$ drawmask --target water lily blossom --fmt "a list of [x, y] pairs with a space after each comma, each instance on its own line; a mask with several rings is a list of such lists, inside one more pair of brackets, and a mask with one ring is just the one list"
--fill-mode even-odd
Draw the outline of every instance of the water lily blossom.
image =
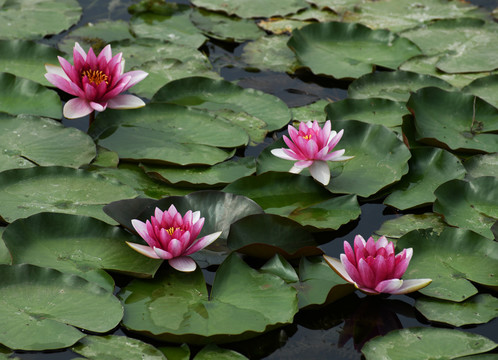
[[308, 167], [312, 177], [324, 185], [328, 184], [330, 180], [330, 172], [327, 161], [342, 161], [351, 159], [353, 157], [343, 156], [345, 149], [332, 151], [342, 137], [344, 131], [340, 130], [338, 134], [336, 131], [331, 131], [331, 123], [328, 119], [321, 129], [317, 121], [301, 122], [297, 131], [292, 125], [287, 126], [290, 139], [284, 135], [283, 138], [289, 149], [285, 148], [273, 149], [272, 154], [280, 158], [288, 160], [296, 161], [294, 165], [288, 172], [299, 174], [303, 169]]
[[366, 243], [361, 235], [356, 235], [354, 242], [354, 251], [348, 242], [344, 242], [344, 248], [345, 254], [340, 254], [340, 260], [324, 255], [325, 260], [329, 265], [337, 274], [363, 292], [369, 294], [389, 293], [390, 294], [404, 294], [416, 291], [430, 284], [432, 279], [414, 279], [404, 280], [400, 279], [405, 272], [411, 259], [413, 252], [412, 248], [404, 249], [396, 255], [394, 253], [394, 246], [393, 242], [389, 242], [384, 235], [376, 242], [371, 236]]
[[66, 102], [63, 111], [64, 116], [69, 119], [78, 118], [91, 114], [95, 111], [103, 112], [107, 107], [117, 109], [127, 109], [143, 107], [145, 103], [138, 97], [130, 94], [121, 94], [145, 78], [149, 74], [139, 70], [124, 73], [124, 62], [121, 52], [112, 57], [111, 45], [106, 45], [97, 57], [91, 47], [87, 54], [76, 41], [73, 52], [73, 65], [59, 55], [58, 59], [61, 66], [45, 65], [47, 72], [45, 76], [50, 83], [67, 93], [77, 97]]
[[131, 220], [133, 226], [140, 236], [147, 242], [148, 246], [127, 242], [129, 246], [138, 252], [148, 257], [156, 259], [166, 259], [172, 267], [180, 271], [189, 272], [196, 270], [196, 262], [188, 256], [204, 248], [213, 242], [221, 235], [221, 231], [196, 239], [204, 224], [204, 218], [200, 218], [200, 211], [193, 212], [189, 209], [183, 217], [172, 204], [167, 211], [162, 211], [156, 207], [154, 216], [145, 223], [136, 219]]

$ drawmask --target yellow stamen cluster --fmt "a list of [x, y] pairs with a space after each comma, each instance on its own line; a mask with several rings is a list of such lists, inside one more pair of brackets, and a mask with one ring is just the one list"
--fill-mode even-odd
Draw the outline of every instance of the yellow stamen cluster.
[[108, 85], [109, 84], [108, 80], [108, 76], [105, 74], [100, 70], [94, 70], [88, 69], [90, 70], [85, 70], [81, 73], [82, 78], [86, 76], [87, 77], [89, 82], [94, 84], [98, 86], [100, 83], [104, 82]]
[[312, 138], [312, 134], [310, 134], [302, 136], [302, 138], [306, 140], [310, 140]]
[[175, 227], [177, 228], [171, 227], [170, 228], [165, 231], [167, 231], [169, 235], [173, 235], [174, 231], [178, 230], [181, 228], [179, 227]]

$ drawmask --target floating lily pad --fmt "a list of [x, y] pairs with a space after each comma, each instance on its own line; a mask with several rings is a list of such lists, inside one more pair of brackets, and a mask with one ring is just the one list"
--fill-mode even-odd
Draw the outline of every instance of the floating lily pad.
[[[228, 342], [252, 337], [259, 333], [286, 323], [290, 323], [298, 309], [295, 289], [288, 285], [280, 278], [274, 275], [259, 272], [251, 268], [233, 253], [223, 263], [218, 270], [209, 297], [201, 270], [190, 273], [184, 273], [172, 270], [159, 272], [153, 280], [134, 280], [117, 295], [123, 302], [125, 307], [124, 326], [130, 330], [166, 341], [195, 343]], [[162, 311], [165, 307], [170, 311]]]
[[360, 2], [357, 0], [336, 0], [332, 1], [326, 0], [308, 0], [306, 1], [314, 5], [321, 9], [329, 9], [334, 11], [337, 13], [341, 13], [345, 11], [346, 10], [351, 10]]
[[45, 166], [59, 165], [77, 168], [83, 165], [90, 163], [96, 154], [95, 144], [88, 135], [74, 128], [66, 128], [58, 122], [51, 119], [26, 115], [12, 116], [5, 114], [0, 114], [0, 165], [0, 171], [10, 169], [40, 165]]
[[242, 178], [225, 187], [224, 191], [230, 192], [246, 196], [257, 202], [266, 212], [287, 217], [303, 225], [321, 229], [337, 229], [342, 225], [357, 218], [361, 212], [355, 196], [350, 195], [335, 197], [309, 177], [285, 173], [268, 172], [257, 176]]
[[248, 360], [248, 358], [239, 353], [232, 350], [227, 349], [223, 349], [213, 344], [209, 344], [199, 351], [193, 360]]
[[325, 107], [332, 102], [326, 100], [320, 100], [311, 104], [298, 107], [291, 108], [293, 121], [305, 122], [317, 120], [321, 121], [324, 117], [325, 112], [326, 114]]
[[476, 155], [471, 157], [464, 161], [464, 166], [467, 172], [467, 177], [473, 177], [475, 178], [483, 176], [491, 176], [498, 177], [498, 153], [490, 153], [492, 154]]
[[5, 229], [5, 227], [0, 227], [0, 264], [11, 264], [12, 259], [10, 253], [3, 240], [2, 239], [2, 235]]
[[387, 220], [382, 224], [380, 229], [374, 232], [377, 234], [386, 236], [391, 239], [397, 239], [413, 230], [422, 229], [431, 229], [438, 234], [442, 232], [447, 225], [446, 224], [439, 215], [432, 213], [426, 213], [422, 214], [406, 214], [394, 219]]
[[60, 119], [62, 116], [62, 105], [59, 97], [57, 93], [48, 89], [41, 85], [28, 79], [20, 78], [8, 73], [0, 73], [0, 111], [12, 114], [21, 114], [38, 115]]
[[498, 138], [495, 133], [498, 129], [498, 109], [494, 107], [477, 97], [459, 92], [450, 92], [438, 88], [431, 87], [418, 90], [411, 96], [406, 106], [414, 113], [417, 135], [417, 140], [426, 143], [446, 146], [453, 150], [464, 151], [472, 151], [477, 150], [485, 152], [495, 152], [498, 148]]
[[435, 195], [437, 199], [434, 205], [434, 211], [443, 215], [446, 222], [451, 225], [471, 230], [490, 239], [494, 239], [494, 235], [491, 228], [498, 219], [498, 177], [485, 176], [473, 179], [469, 181], [459, 180], [448, 181], [436, 189]]
[[[224, 80], [215, 80], [199, 77], [193, 77], [170, 82], [158, 91], [154, 96], [152, 101], [158, 103], [164, 102], [193, 107], [210, 111], [216, 114], [220, 112], [222, 116], [226, 116], [226, 110], [232, 110], [234, 117], [239, 113], [246, 113], [263, 121], [267, 124], [266, 130], [269, 131], [277, 130], [285, 126], [290, 120], [290, 112], [284, 102], [276, 97], [253, 89], [244, 89], [236, 85]], [[236, 122], [240, 126], [244, 128], [252, 126], [251, 122], [247, 124]]]
[[318, 244], [310, 233], [297, 223], [289, 219], [275, 215], [267, 214], [254, 214], [256, 215], [247, 216], [233, 223], [230, 228], [230, 232], [227, 242], [228, 247], [233, 250], [259, 258], [268, 259], [278, 253], [286, 259], [297, 258], [303, 256], [320, 255], [324, 252], [321, 249], [317, 248]]
[[432, 278], [432, 283], [419, 291], [425, 295], [443, 300], [462, 301], [479, 292], [470, 281], [492, 287], [498, 286], [498, 279], [496, 263], [498, 259], [498, 243], [468, 230], [447, 227], [439, 234], [430, 230], [415, 230], [401, 237], [395, 246], [399, 249], [413, 247], [413, 257], [407, 270], [403, 277], [407, 279], [416, 278]]
[[115, 223], [102, 212], [102, 206], [116, 200], [136, 197], [137, 193], [131, 188], [118, 182], [107, 179], [99, 175], [90, 173], [86, 171], [63, 167], [53, 166], [55, 167], [36, 167], [32, 168], [7, 170], [0, 173], [0, 215], [5, 221], [9, 222], [41, 212], [56, 212], [91, 216], [109, 223]]
[[416, 43], [422, 50], [424, 54], [428, 55], [443, 54], [436, 66], [441, 70], [448, 73], [458, 73], [491, 71], [498, 68], [493, 54], [497, 54], [498, 46], [495, 40], [498, 33], [498, 27], [495, 23], [471, 18], [462, 18], [460, 19], [445, 19], [431, 23], [425, 26], [403, 32], [402, 36]]
[[367, 360], [427, 360], [437, 358], [457, 359], [462, 356], [483, 353], [496, 348], [497, 344], [483, 336], [466, 332], [451, 329], [433, 328], [423, 327], [425, 328], [414, 328], [395, 330], [382, 337], [377, 337], [366, 343], [362, 350]]
[[[53, 0], [41, 1], [19, 0], [0, 1], [0, 37], [5, 39], [14, 38], [36, 39], [47, 35], [59, 33], [77, 23], [82, 13], [82, 10], [77, 0]], [[21, 23], [23, 26], [15, 26]]]
[[428, 320], [437, 322], [446, 323], [455, 326], [461, 326], [471, 324], [479, 324], [488, 322], [498, 316], [498, 299], [490, 294], [478, 294], [462, 302], [455, 302], [425, 297], [418, 298], [415, 304], [416, 309], [422, 313]]
[[86, 335], [73, 327], [76, 327], [94, 332], [106, 332], [117, 326], [123, 315], [123, 309], [121, 303], [108, 291], [78, 276], [62, 273], [56, 270], [25, 264], [19, 265], [0, 265], [1, 276], [0, 281], [0, 287], [2, 294], [0, 301], [0, 319], [4, 327], [0, 335], [0, 342], [13, 349], [34, 350], [58, 349], [70, 346]]
[[44, 64], [57, 64], [57, 56], [63, 56], [61, 52], [52, 47], [36, 43], [32, 41], [20, 40], [0, 40], [0, 69], [5, 72], [11, 73], [17, 76], [29, 79], [44, 85], [53, 86], [45, 79], [44, 75], [46, 72]]
[[218, 11], [226, 13], [230, 15], [236, 15], [242, 18], [262, 17], [267, 18], [280, 15], [281, 16], [294, 13], [309, 6], [304, 0], [282, 0], [278, 2], [269, 2], [265, 0], [256, 0], [248, 2], [243, 0], [233, 0], [229, 2], [222, 0], [192, 0], [192, 2], [195, 6], [207, 9], [213, 11]]
[[96, 336], [88, 335], [82, 339], [70, 349], [73, 351], [83, 356], [89, 360], [97, 360], [108, 359], [123, 360], [133, 358], [147, 360], [166, 360], [166, 358], [162, 352], [153, 346], [137, 339], [124, 336], [111, 335], [103, 336]]
[[494, 106], [498, 108], [498, 74], [478, 78], [461, 90], [474, 95], [479, 97]]
[[43, 267], [50, 267], [66, 273], [74, 274], [96, 283], [112, 292], [115, 283], [103, 269], [138, 277], [152, 277], [162, 261], [147, 258], [128, 247], [125, 241], [137, 241], [130, 233], [92, 218], [65, 214], [42, 213], [33, 215], [25, 219], [19, 219], [10, 224], [3, 235], [4, 240], [12, 255], [13, 264], [26, 263]]
[[[299, 29], [314, 22], [312, 21], [308, 21], [300, 20], [285, 18], [270, 18], [268, 19], [262, 19], [257, 21], [257, 25], [262, 29], [273, 34], [278, 35], [290, 35], [295, 29]], [[285, 46], [289, 52], [290, 51], [294, 59], [296, 58], [290, 49], [289, 50], [285, 44]], [[267, 38], [266, 36], [262, 38]]]
[[366, 99], [346, 99], [328, 104], [325, 110], [328, 119], [334, 120], [357, 120], [373, 124], [383, 125], [387, 127], [396, 127], [402, 125], [402, 117], [409, 113], [404, 103], [380, 98], [370, 98]]
[[409, 98], [411, 93], [423, 87], [433, 86], [448, 90], [452, 90], [452, 86], [444, 81], [435, 77], [415, 73], [400, 71], [392, 72], [378, 72], [371, 74], [365, 75], [351, 83], [348, 89], [348, 94], [350, 98], [357, 99], [374, 98], [376, 97], [388, 99], [394, 101], [399, 101], [406, 102]]
[[278, 72], [293, 72], [298, 67], [298, 63], [293, 52], [287, 47], [288, 36], [282, 35], [284, 36], [265, 36], [253, 41], [247, 43], [244, 47], [241, 57], [248, 65], [261, 70], [268, 70]]
[[421, 53], [415, 44], [386, 30], [372, 30], [360, 24], [353, 23], [349, 24], [338, 22], [312, 24], [294, 31], [287, 45], [292, 49], [303, 66], [309, 67], [314, 74], [330, 75], [337, 79], [348, 78], [357, 78], [374, 70], [374, 66], [377, 65], [392, 69], [396, 69], [401, 64], [409, 58]]
[[429, 204], [436, 200], [434, 192], [438, 186], [452, 179], [462, 179], [466, 172], [464, 167], [458, 158], [445, 150], [437, 148], [430, 148], [416, 148], [411, 150], [412, 156], [408, 162], [409, 168], [409, 172], [393, 187], [393, 191], [387, 197], [384, 201], [385, 204], [395, 207], [401, 210]]
[[149, 176], [171, 184], [177, 184], [181, 186], [185, 185], [192, 186], [198, 185], [205, 186], [219, 186], [230, 183], [242, 177], [251, 175], [256, 169], [255, 161], [253, 157], [244, 157], [234, 161], [227, 161], [208, 167], [164, 167], [141, 165], [142, 168]]

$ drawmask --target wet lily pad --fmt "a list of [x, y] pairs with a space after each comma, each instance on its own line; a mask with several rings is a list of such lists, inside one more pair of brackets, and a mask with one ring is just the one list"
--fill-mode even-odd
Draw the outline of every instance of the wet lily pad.
[[462, 302], [455, 302], [425, 297], [418, 298], [415, 304], [415, 308], [423, 314], [428, 320], [448, 324], [459, 327], [464, 325], [485, 323], [493, 319], [498, 316], [498, 299], [490, 294], [478, 294]]
[[[297, 310], [296, 290], [274, 275], [263, 273], [252, 269], [233, 253], [223, 263], [218, 270], [209, 297], [201, 270], [190, 273], [184, 273], [172, 270], [159, 272], [153, 280], [134, 280], [117, 295], [123, 301], [125, 308], [125, 315], [123, 319], [123, 325], [130, 330], [166, 341], [195, 343], [228, 342], [252, 337], [271, 328], [291, 322]], [[167, 312], [163, 311], [164, 308], [169, 308]], [[183, 321], [186, 317], [190, 321]], [[234, 322], [235, 318], [240, 320]]]
[[472, 82], [464, 88], [463, 87], [462, 91], [475, 95], [489, 103], [495, 107], [498, 107], [498, 95], [497, 97], [498, 89], [498, 74], [478, 78]]
[[452, 86], [443, 80], [431, 76], [409, 72], [398, 71], [392, 72], [378, 72], [371, 74], [365, 75], [351, 83], [348, 89], [348, 94], [350, 98], [357, 99], [374, 98], [376, 97], [388, 99], [394, 101], [406, 102], [409, 98], [411, 93], [423, 87], [433, 86], [448, 90], [452, 90]]
[[232, 350], [226, 349], [221, 348], [213, 344], [209, 344], [199, 351], [193, 360], [248, 360], [248, 358], [237, 352]]
[[137, 339], [124, 336], [113, 335], [101, 336], [96, 336], [88, 335], [82, 339], [70, 349], [73, 351], [89, 360], [97, 360], [109, 358], [109, 359], [122, 360], [133, 358], [139, 358], [145, 360], [166, 360], [165, 355], [159, 350], [153, 346]]
[[114, 224], [112, 220], [102, 212], [102, 207], [106, 204], [119, 199], [136, 197], [137, 193], [131, 188], [118, 182], [107, 179], [99, 175], [90, 173], [86, 171], [63, 167], [55, 166], [51, 167], [39, 167], [7, 170], [0, 173], [0, 215], [5, 221], [9, 222], [41, 212], [56, 212], [91, 216], [106, 222]]
[[356, 99], [350, 98], [328, 104], [325, 110], [328, 119], [335, 120], [357, 120], [373, 124], [383, 125], [387, 127], [394, 127], [401, 126], [403, 116], [409, 113], [404, 103], [380, 98]]
[[414, 207], [430, 204], [436, 200], [434, 192], [438, 186], [452, 179], [462, 179], [466, 172], [464, 167], [458, 158], [450, 153], [442, 149], [428, 148], [416, 148], [411, 150], [412, 156], [408, 162], [409, 168], [409, 172], [393, 187], [393, 191], [387, 197], [383, 203], [403, 210]]
[[208, 167], [166, 167], [142, 165], [142, 169], [150, 176], [165, 182], [182, 186], [186, 185], [191, 186], [199, 185], [204, 186], [221, 186], [232, 182], [242, 177], [251, 175], [256, 169], [255, 159], [251, 157], [246, 157], [233, 161], [227, 161]]
[[475, 178], [483, 176], [491, 176], [498, 177], [498, 153], [490, 153], [492, 154], [476, 155], [471, 157], [464, 161], [464, 166], [467, 172], [467, 177], [473, 177]]
[[403, 277], [407, 279], [414, 278], [432, 278], [432, 283], [419, 291], [425, 295], [440, 299], [454, 301], [462, 301], [476, 294], [478, 291], [470, 281], [492, 287], [498, 286], [498, 280], [496, 263], [498, 259], [498, 243], [468, 230], [447, 227], [439, 234], [431, 230], [415, 230], [405, 235], [398, 240], [396, 246], [399, 249], [412, 247], [414, 255], [406, 272]]
[[[443, 215], [446, 222], [451, 225], [471, 230], [490, 239], [494, 239], [494, 235], [491, 228], [498, 219], [498, 177], [484, 176], [467, 181], [461, 180], [456, 180], [448, 181], [436, 189], [435, 194], [437, 199], [434, 205], [434, 211]], [[454, 195], [459, 193], [459, 197]]]
[[360, 24], [352, 23], [329, 22], [325, 23], [312, 24], [294, 31], [287, 45], [292, 49], [303, 66], [309, 67], [314, 74], [330, 75], [337, 79], [348, 78], [357, 78], [374, 70], [375, 65], [395, 69], [402, 63], [411, 57], [421, 54], [417, 46], [411, 42], [386, 30], [372, 30]]
[[90, 163], [96, 154], [95, 144], [88, 135], [74, 128], [66, 128], [58, 122], [51, 119], [25, 115], [12, 116], [5, 114], [0, 114], [0, 167], [0, 171], [17, 168], [38, 166], [48, 166], [57, 165], [77, 168], [83, 165]]
[[11, 255], [2, 238], [3, 231], [7, 228], [3, 227], [0, 227], [0, 264], [11, 264], [12, 259]]
[[66, 273], [74, 274], [96, 283], [112, 292], [114, 284], [112, 279], [103, 269], [138, 277], [152, 277], [162, 261], [147, 258], [128, 247], [126, 241], [136, 242], [136, 238], [129, 233], [119, 228], [88, 217], [65, 214], [42, 213], [33, 215], [25, 219], [19, 219], [10, 224], [4, 233], [3, 238], [12, 255], [13, 264], [26, 263], [43, 267], [50, 267]]
[[[106, 332], [114, 328], [120, 321], [123, 315], [123, 309], [121, 303], [108, 291], [78, 276], [62, 273], [56, 270], [25, 264], [19, 265], [0, 265], [1, 276], [0, 281], [0, 287], [2, 294], [0, 310], [0, 318], [4, 328], [0, 335], [0, 342], [13, 349], [34, 350], [58, 349], [70, 346], [86, 335], [75, 328], [76, 327], [94, 332]], [[107, 314], [103, 318], [102, 313]]]
[[298, 67], [298, 63], [293, 52], [287, 47], [288, 36], [283, 35], [281, 36], [265, 36], [253, 41], [247, 43], [244, 47], [241, 57], [248, 65], [261, 70], [269, 70], [279, 72], [293, 72]]
[[427, 360], [437, 358], [455, 359], [467, 355], [478, 354], [486, 352], [496, 348], [497, 344], [483, 336], [466, 332], [451, 329], [433, 328], [423, 327], [425, 328], [414, 328], [395, 330], [382, 337], [377, 337], [366, 343], [362, 350], [367, 360]]
[[498, 109], [492, 106], [475, 96], [458, 92], [450, 92], [438, 88], [431, 87], [418, 90], [411, 96], [406, 106], [414, 113], [417, 136], [417, 141], [422, 141], [426, 143], [446, 146], [453, 150], [466, 151], [478, 150], [485, 152], [495, 152], [498, 147], [498, 138], [495, 133], [498, 129]]
[[[82, 14], [82, 10], [77, 0], [53, 0], [41, 1], [19, 0], [0, 1], [0, 37], [6, 39], [18, 38], [31, 39], [41, 38], [46, 35], [55, 34], [67, 29], [76, 23]], [[20, 22], [22, 22], [22, 26], [14, 26]]]
[[391, 239], [397, 239], [413, 230], [422, 229], [431, 229], [438, 234], [442, 232], [447, 225], [446, 224], [439, 215], [432, 213], [426, 213], [422, 214], [409, 214], [403, 215], [394, 219], [384, 221], [379, 229], [374, 232], [379, 235], [383, 235]]
[[207, 9], [213, 11], [218, 11], [226, 13], [230, 15], [236, 15], [242, 18], [262, 17], [267, 18], [278, 15], [282, 16], [296, 12], [307, 7], [309, 5], [303, 0], [282, 0], [278, 2], [268, 2], [264, 0], [257, 0], [248, 2], [243, 0], [233, 0], [229, 2], [222, 0], [192, 0], [192, 2], [195, 6]]

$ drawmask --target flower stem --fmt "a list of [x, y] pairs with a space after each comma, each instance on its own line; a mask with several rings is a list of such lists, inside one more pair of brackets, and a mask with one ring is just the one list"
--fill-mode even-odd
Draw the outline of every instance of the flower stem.
[[95, 111], [92, 111], [89, 115], [89, 126], [90, 128], [95, 119]]

